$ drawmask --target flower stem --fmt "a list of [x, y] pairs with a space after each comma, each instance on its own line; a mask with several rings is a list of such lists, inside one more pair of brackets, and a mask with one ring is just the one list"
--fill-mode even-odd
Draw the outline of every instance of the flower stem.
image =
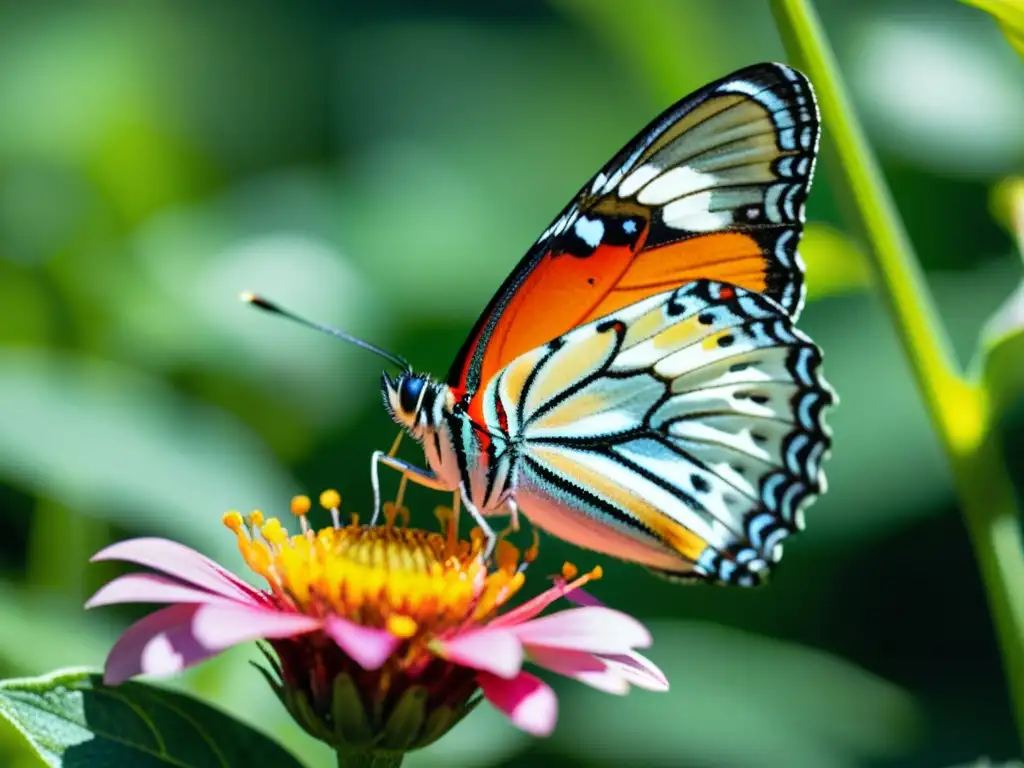
[[840, 203], [867, 240], [878, 284], [932, 420], [946, 450], [994, 619], [1020, 736], [1024, 740], [1024, 603], [1024, 556], [1014, 490], [993, 432], [986, 391], [964, 377], [955, 359], [907, 235], [848, 98], [833, 55], [811, 0], [771, 0], [771, 7], [788, 53], [810, 78], [818, 94], [825, 139], [824, 157]]
[[391, 751], [385, 752], [377, 751], [373, 752], [337, 752], [337, 768], [400, 768], [404, 757], [404, 753]]

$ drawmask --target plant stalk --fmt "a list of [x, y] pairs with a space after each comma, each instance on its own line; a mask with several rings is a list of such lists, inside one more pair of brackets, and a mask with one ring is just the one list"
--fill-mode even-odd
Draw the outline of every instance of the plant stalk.
[[995, 437], [985, 390], [967, 381], [953, 355], [930, 292], [876, 160], [865, 139], [819, 19], [810, 0], [771, 0], [771, 7], [789, 55], [814, 83], [822, 116], [825, 162], [846, 216], [865, 236], [878, 285], [934, 424], [944, 445], [995, 623], [1019, 734], [1024, 740], [1024, 647], [1024, 556], [1015, 493]]

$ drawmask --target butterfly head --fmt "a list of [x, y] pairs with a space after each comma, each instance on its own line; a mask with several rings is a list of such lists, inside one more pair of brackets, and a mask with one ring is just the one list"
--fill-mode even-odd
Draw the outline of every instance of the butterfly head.
[[427, 392], [431, 390], [433, 384], [427, 376], [405, 370], [394, 377], [389, 376], [386, 372], [382, 374], [381, 390], [385, 406], [396, 423], [411, 431], [416, 430]]

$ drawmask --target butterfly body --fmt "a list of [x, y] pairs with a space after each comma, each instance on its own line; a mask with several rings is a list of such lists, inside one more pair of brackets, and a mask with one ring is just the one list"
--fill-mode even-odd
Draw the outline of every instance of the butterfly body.
[[377, 452], [373, 469], [382, 461], [427, 487], [457, 491], [478, 523], [494, 514], [524, 514], [538, 527], [576, 544], [637, 563], [674, 578], [746, 585], [759, 583], [781, 556], [781, 541], [803, 526], [803, 511], [826, 487], [821, 466], [831, 444], [822, 416], [836, 398], [820, 375], [820, 350], [794, 327], [804, 300], [803, 266], [796, 251], [817, 149], [819, 123], [811, 85], [801, 74], [781, 64], [759, 64], [734, 73], [687, 96], [646, 127], [581, 189], [514, 269], [482, 314], [443, 382], [408, 370], [381, 383], [385, 406], [424, 449], [426, 469]]

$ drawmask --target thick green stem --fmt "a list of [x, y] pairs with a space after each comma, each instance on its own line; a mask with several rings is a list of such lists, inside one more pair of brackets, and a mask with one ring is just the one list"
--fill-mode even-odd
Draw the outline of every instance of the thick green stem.
[[337, 752], [337, 768], [400, 768], [404, 757], [404, 753], [398, 752]]
[[815, 85], [822, 116], [825, 160], [839, 200], [867, 240], [878, 283], [928, 409], [948, 455], [961, 504], [992, 611], [1002, 652], [1019, 732], [1024, 740], [1024, 596], [1024, 557], [1014, 491], [995, 440], [983, 389], [966, 381], [954, 359], [910, 242], [850, 103], [831, 50], [810, 0], [772, 0], [772, 9], [789, 54]]
[[867, 241], [876, 268], [875, 274], [934, 421], [944, 426], [951, 416], [945, 404], [960, 386], [949, 342], [940, 323], [923, 275], [874, 156], [866, 142], [816, 14], [809, 0], [773, 0], [772, 6], [786, 48], [814, 85], [822, 115], [823, 153], [839, 204]]

